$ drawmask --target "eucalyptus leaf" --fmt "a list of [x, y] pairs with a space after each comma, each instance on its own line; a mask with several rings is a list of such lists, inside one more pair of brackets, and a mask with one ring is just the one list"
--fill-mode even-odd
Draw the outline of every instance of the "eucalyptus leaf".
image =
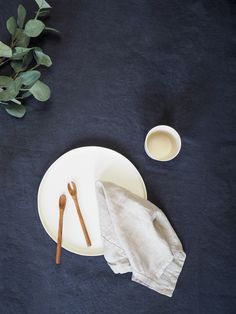
[[26, 15], [26, 11], [23, 5], [20, 4], [18, 7], [18, 11], [17, 24], [18, 24], [19, 28], [23, 28], [24, 26]]
[[8, 46], [2, 42], [0, 40], [0, 57], [5, 57], [10, 58], [12, 55], [12, 49]]
[[9, 84], [14, 80], [10, 77], [6, 76], [0, 76], [0, 85], [1, 87], [5, 87], [9, 86]]
[[43, 50], [39, 47], [34, 47], [34, 51], [41, 51]]
[[0, 92], [0, 101], [8, 101], [13, 98], [16, 97], [15, 93], [12, 92], [7, 89]]
[[19, 77], [15, 79], [15, 83], [17, 92], [18, 93], [22, 85], [23, 80], [21, 80], [23, 79]]
[[22, 79], [22, 84], [26, 86], [32, 85], [40, 78], [41, 74], [39, 71], [35, 70], [30, 70], [32, 71], [27, 71], [19, 74], [21, 75], [19, 75]]
[[33, 56], [31, 50], [30, 52], [23, 57], [22, 64], [23, 69], [27, 69], [27, 68], [31, 63], [33, 59]]
[[33, 19], [32, 19], [28, 21], [25, 26], [25, 34], [30, 37], [37, 37], [41, 34], [45, 27], [45, 25], [42, 21]]
[[19, 47], [15, 47], [13, 51], [12, 58], [14, 60], [21, 60], [32, 48]]
[[15, 34], [17, 27], [17, 25], [16, 20], [14, 16], [13, 16], [9, 18], [6, 23], [7, 29], [12, 36]]
[[33, 59], [33, 57], [31, 51], [29, 51], [25, 56], [24, 55], [22, 60], [15, 60], [11, 61], [11, 63], [10, 64], [13, 69], [16, 73], [18, 73], [27, 69], [27, 68], [31, 63]]
[[35, 50], [34, 52], [34, 56], [37, 63], [37, 64], [44, 65], [48, 67], [50, 67], [52, 64], [51, 58], [47, 55], [41, 51]]
[[25, 115], [26, 111], [25, 106], [24, 106], [21, 104], [10, 104], [5, 106], [5, 111], [6, 109], [7, 113], [17, 118], [21, 118]]
[[23, 70], [23, 64], [22, 60], [14, 60], [13, 62], [12, 60], [10, 64], [11, 66], [16, 73], [21, 72], [19, 71]]
[[15, 42], [15, 46], [24, 47], [28, 47], [30, 40], [29, 36], [26, 35], [22, 29], [19, 28], [18, 27], [14, 36], [15, 38], [14, 37]]
[[49, 99], [51, 94], [50, 89], [46, 84], [39, 80], [29, 89], [29, 90], [36, 99], [40, 101], [45, 101]]
[[22, 84], [22, 79], [20, 78], [15, 79], [17, 80], [11, 80], [11, 81], [6, 88], [6, 89], [0, 92], [0, 101], [9, 101], [14, 98], [16, 97], [19, 92], [20, 88]]
[[52, 7], [44, 0], [35, 0], [38, 5], [39, 8], [42, 9], [49, 9]]

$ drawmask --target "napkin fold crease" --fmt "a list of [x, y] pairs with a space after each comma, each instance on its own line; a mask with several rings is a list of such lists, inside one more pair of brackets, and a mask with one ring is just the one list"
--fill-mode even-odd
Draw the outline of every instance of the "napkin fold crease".
[[115, 184], [108, 182], [96, 181], [96, 189], [99, 207], [101, 233], [104, 244], [104, 256], [108, 264], [114, 273], [122, 273], [132, 272], [132, 280], [158, 292], [164, 295], [171, 297], [182, 269], [186, 256], [184, 252], [180, 241], [165, 215], [159, 208], [150, 202]]

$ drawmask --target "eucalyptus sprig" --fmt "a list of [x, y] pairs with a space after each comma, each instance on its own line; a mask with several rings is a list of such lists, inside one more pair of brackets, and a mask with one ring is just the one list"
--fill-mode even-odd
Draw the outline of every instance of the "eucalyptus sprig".
[[9, 63], [13, 71], [12, 76], [0, 76], [0, 105], [4, 107], [7, 113], [15, 117], [20, 118], [24, 116], [26, 112], [26, 108], [22, 103], [24, 99], [33, 96], [39, 101], [47, 101], [50, 97], [51, 92], [49, 87], [40, 80], [41, 74], [39, 70], [35, 70], [40, 66], [50, 67], [52, 64], [51, 58], [39, 47], [30, 47], [30, 40], [40, 35], [46, 30], [58, 32], [56, 29], [46, 26], [40, 19], [49, 14], [51, 7], [45, 0], [35, 0], [38, 6], [38, 10], [33, 18], [26, 21], [27, 12], [23, 5], [19, 4], [17, 12], [17, 19], [13, 16], [8, 19], [6, 23], [7, 29], [11, 36], [11, 42], [8, 46], [0, 40], [0, 67], [7, 63]]

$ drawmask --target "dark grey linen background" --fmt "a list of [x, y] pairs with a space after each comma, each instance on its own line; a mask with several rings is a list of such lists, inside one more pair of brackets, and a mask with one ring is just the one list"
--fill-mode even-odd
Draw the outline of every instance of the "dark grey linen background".
[[[61, 36], [49, 35], [43, 41], [44, 50], [53, 58], [53, 67], [43, 73], [43, 80], [52, 87], [52, 99], [46, 103], [38, 103], [31, 99], [28, 103], [28, 113], [23, 120], [16, 120], [0, 110], [0, 307], [0, 313], [37, 314], [135, 313], [160, 314], [232, 314], [236, 312], [235, 263], [235, 152], [236, 131], [235, 78], [235, 6], [232, 1], [205, 1], [155, 0], [151, 1], [111, 0], [88, 1], [77, 0], [63, 1], [50, 1], [54, 6], [48, 24], [61, 30]], [[172, 299], [166, 297], [130, 281], [130, 274], [114, 275], [102, 257], [82, 257], [63, 250], [61, 267], [56, 267], [54, 262], [55, 244], [48, 236], [41, 225], [37, 211], [37, 190], [42, 176], [53, 161], [66, 151], [83, 145], [99, 145], [115, 149], [129, 158], [137, 167], [145, 180], [150, 200], [163, 209], [183, 243], [187, 258]], [[182, 152], [175, 160], [165, 163], [154, 162], [144, 154], [143, 145], [146, 132], [152, 127], [159, 124], [168, 124], [177, 129], [182, 137]], [[0, 40], [6, 41], [8, 37], [4, 24], [7, 18], [16, 12], [18, 0], [0, 1]], [[36, 7], [33, 0], [21, 0], [22, 4], [32, 12]]]

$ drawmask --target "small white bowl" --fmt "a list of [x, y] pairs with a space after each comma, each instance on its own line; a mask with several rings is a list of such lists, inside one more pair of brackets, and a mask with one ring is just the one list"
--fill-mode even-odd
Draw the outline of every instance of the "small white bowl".
[[166, 125], [160, 125], [151, 129], [146, 135], [144, 147], [146, 152], [149, 157], [155, 160], [160, 161], [169, 161], [176, 157], [180, 151], [181, 147], [181, 139], [177, 131], [171, 127]]

